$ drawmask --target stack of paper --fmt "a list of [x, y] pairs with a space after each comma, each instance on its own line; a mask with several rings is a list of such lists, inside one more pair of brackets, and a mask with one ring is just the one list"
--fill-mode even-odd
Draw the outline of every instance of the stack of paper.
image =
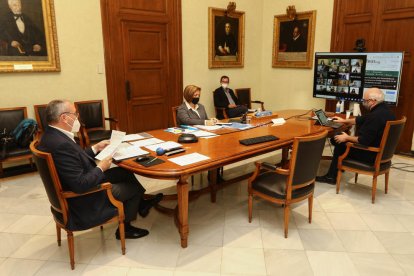
[[182, 145], [178, 143], [171, 141], [166, 141], [168, 142], [154, 144], [145, 146], [147, 148], [152, 151], [156, 151], [157, 148], [161, 148], [165, 150], [169, 150], [169, 149], [182, 147]]
[[113, 159], [117, 161], [134, 157], [141, 155], [148, 154], [149, 152], [143, 150], [139, 147], [132, 145], [126, 144], [124, 143], [119, 146], [117, 151], [116, 152], [113, 156]]
[[116, 151], [118, 147], [122, 142], [123, 138], [124, 138], [126, 133], [124, 132], [113, 130], [112, 131], [110, 140], [110, 144], [103, 149], [95, 158], [98, 160], [102, 160], [109, 156], [113, 156]]

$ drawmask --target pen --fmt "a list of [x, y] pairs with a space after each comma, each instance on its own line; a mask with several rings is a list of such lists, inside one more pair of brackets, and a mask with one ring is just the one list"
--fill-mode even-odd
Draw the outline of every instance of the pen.
[[146, 163], [146, 164], [150, 164], [151, 163], [157, 159], [159, 158], [157, 157], [156, 157], [151, 160], [147, 162]]

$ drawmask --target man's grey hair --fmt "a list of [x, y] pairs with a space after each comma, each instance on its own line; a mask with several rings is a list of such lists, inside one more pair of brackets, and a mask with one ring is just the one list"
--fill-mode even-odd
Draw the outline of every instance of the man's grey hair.
[[368, 99], [370, 99], [374, 100], [378, 103], [379, 103], [383, 102], [385, 97], [383, 91], [378, 88], [372, 88], [367, 91], [369, 93], [368, 95]]
[[8, 0], [8, 4], [9, 6], [14, 2], [20, 2], [21, 4], [21, 0]]
[[57, 123], [61, 114], [69, 111], [69, 106], [70, 102], [67, 100], [54, 100], [50, 102], [49, 102], [46, 108], [46, 120], [48, 124], [55, 123]]

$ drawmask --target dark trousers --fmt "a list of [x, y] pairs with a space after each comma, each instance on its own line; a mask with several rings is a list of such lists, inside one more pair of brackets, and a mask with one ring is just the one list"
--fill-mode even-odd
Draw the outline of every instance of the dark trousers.
[[[336, 179], [338, 171], [338, 159], [341, 155], [345, 153], [346, 147], [346, 143], [338, 143], [333, 139], [335, 138], [331, 138], [330, 141], [331, 143], [334, 147], [332, 159], [327, 175], [328, 176]], [[347, 159], [352, 159], [366, 163], [374, 163], [376, 155], [375, 153], [357, 149], [351, 148], [349, 154], [347, 155]]]
[[123, 202], [124, 208], [125, 218], [125, 222], [130, 222], [136, 218], [141, 201], [145, 190], [136, 178], [134, 174], [123, 169], [118, 167], [105, 171], [106, 181], [111, 182], [112, 186], [112, 193], [116, 199]]
[[240, 105], [234, 108], [230, 108], [226, 110], [227, 114], [229, 117], [230, 118], [239, 117], [243, 115], [243, 114], [247, 112], [247, 107], [243, 105]]

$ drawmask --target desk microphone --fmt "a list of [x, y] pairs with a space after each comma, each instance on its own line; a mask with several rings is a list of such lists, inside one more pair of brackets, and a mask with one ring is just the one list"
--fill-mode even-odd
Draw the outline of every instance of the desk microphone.
[[176, 147], [168, 149], [165, 149], [160, 147], [156, 149], [156, 154], [159, 156], [163, 155], [169, 152], [172, 152], [183, 148], [181, 147]]

